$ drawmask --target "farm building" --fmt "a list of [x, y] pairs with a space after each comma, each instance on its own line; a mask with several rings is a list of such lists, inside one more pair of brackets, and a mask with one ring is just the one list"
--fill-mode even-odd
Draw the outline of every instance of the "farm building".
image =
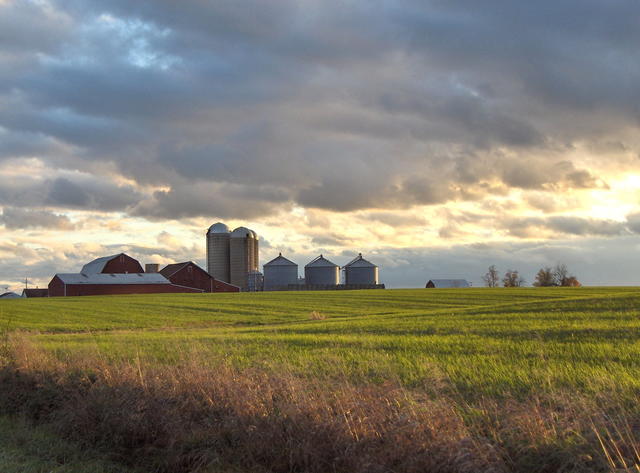
[[121, 252], [117, 255], [99, 258], [83, 266], [81, 273], [74, 273], [56, 274], [49, 284], [48, 295], [52, 297], [67, 296], [127, 294], [175, 293], [230, 292], [238, 292], [239, 288], [216, 280], [201, 268], [192, 262], [187, 262], [168, 265], [162, 271], [145, 273], [137, 260]]
[[27, 288], [23, 290], [22, 295], [23, 299], [24, 298], [49, 297], [48, 290], [48, 289], [35, 288], [29, 289]]
[[264, 276], [264, 290], [270, 290], [287, 289], [289, 285], [294, 285], [298, 284], [298, 265], [290, 260], [284, 257], [279, 252], [279, 256], [273, 259], [264, 265], [263, 264]]
[[468, 288], [472, 286], [467, 280], [461, 279], [432, 279], [427, 282], [425, 288]]
[[49, 297], [70, 296], [101, 295], [130, 294], [171, 293], [202, 293], [204, 290], [175, 285], [159, 273], [146, 274], [142, 273], [112, 273], [108, 274], [102, 273], [91, 274], [77, 273], [68, 273], [64, 274], [56, 274], [49, 284]]
[[377, 285], [379, 281], [378, 271], [378, 267], [370, 262], [363, 258], [361, 252], [359, 255], [343, 267], [345, 279], [344, 278], [345, 285]]
[[2, 294], [0, 294], [0, 299], [14, 299], [19, 298], [21, 297], [17, 294], [13, 292], [6, 292]]
[[325, 258], [321, 254], [305, 266], [305, 282], [307, 286], [317, 285], [336, 286], [339, 284], [339, 266]]
[[171, 264], [162, 269], [159, 273], [175, 285], [190, 288], [196, 288], [208, 293], [213, 292], [239, 292], [240, 288], [225, 282], [217, 280], [212, 276], [193, 262], [192, 261], [179, 263]]
[[84, 265], [80, 272], [85, 275], [94, 274], [101, 274], [144, 273], [144, 271], [140, 263], [133, 258], [121, 252], [120, 254], [98, 258]]

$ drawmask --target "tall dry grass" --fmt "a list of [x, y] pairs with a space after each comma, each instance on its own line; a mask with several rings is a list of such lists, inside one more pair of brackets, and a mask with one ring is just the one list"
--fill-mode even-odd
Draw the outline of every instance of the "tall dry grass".
[[612, 402], [608, 409], [601, 400], [564, 396], [520, 402], [488, 399], [469, 405], [461, 399], [410, 392], [396, 384], [354, 386], [346, 381], [329, 385], [284, 374], [279, 376], [251, 370], [238, 371], [222, 363], [214, 366], [190, 355], [180, 365], [162, 367], [137, 361], [113, 365], [98, 356], [61, 360], [31, 346], [26, 339], [14, 339], [0, 373], [0, 413], [20, 414], [35, 423], [49, 424], [63, 436], [85, 447], [107, 452], [118, 462], [156, 472], [239, 471], [268, 472], [506, 472], [609, 471], [638, 468], [638, 419], [633, 411]]

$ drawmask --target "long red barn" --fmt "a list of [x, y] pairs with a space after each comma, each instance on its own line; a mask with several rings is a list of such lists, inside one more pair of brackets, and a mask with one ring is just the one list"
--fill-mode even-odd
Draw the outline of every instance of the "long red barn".
[[217, 280], [203, 269], [194, 263], [190, 261], [188, 262], [177, 263], [168, 265], [159, 272], [174, 284], [181, 286], [197, 288], [202, 290], [207, 293], [214, 292], [239, 292], [240, 288], [236, 286]]

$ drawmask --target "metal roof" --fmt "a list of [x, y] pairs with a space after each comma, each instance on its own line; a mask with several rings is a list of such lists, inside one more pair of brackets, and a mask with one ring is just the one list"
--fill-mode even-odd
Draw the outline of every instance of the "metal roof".
[[234, 238], [244, 238], [248, 236], [249, 236], [257, 240], [258, 238], [257, 234], [254, 231], [249, 229], [245, 227], [238, 227], [231, 232], [231, 237]]
[[13, 292], [6, 292], [0, 295], [0, 299], [9, 299], [20, 298], [20, 295], [17, 294]]
[[284, 257], [279, 252], [279, 256], [273, 259], [267, 263], [262, 266], [295, 266], [297, 267], [298, 265], [290, 260]]
[[183, 263], [178, 263], [170, 264], [166, 266], [161, 270], [158, 272], [161, 274], [167, 278], [168, 278], [179, 271], [184, 267], [190, 264], [192, 262], [181, 262]]
[[312, 267], [337, 267], [339, 266], [323, 257], [323, 255], [321, 254], [305, 266], [305, 268]]
[[110, 261], [125, 253], [121, 253], [115, 255], [98, 258], [84, 265], [81, 270], [81, 273], [87, 274], [93, 274], [102, 273], [106, 264]]
[[470, 283], [464, 279], [431, 279], [426, 283], [432, 282], [436, 288], [464, 288], [471, 287]]
[[376, 265], [363, 258], [361, 253], [359, 253], [359, 255], [351, 261], [344, 266], [345, 268], [348, 267], [377, 267]]
[[229, 227], [225, 224], [221, 222], [218, 222], [210, 226], [207, 233], [230, 233], [230, 231]]
[[62, 273], [55, 275], [66, 284], [89, 284], [93, 285], [134, 284], [170, 284], [169, 280], [159, 273], [120, 273], [116, 274], [104, 273], [93, 274], [75, 273]]

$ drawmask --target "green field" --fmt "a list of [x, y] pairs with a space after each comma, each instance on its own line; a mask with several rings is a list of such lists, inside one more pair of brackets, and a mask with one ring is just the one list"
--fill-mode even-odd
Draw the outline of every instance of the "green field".
[[[0, 471], [146, 471], [171, 472], [324, 471], [369, 471], [367, 464], [354, 464], [331, 438], [341, 436], [345, 451], [376, 452], [375, 462], [384, 463], [379, 471], [542, 471], [640, 471], [640, 407], [640, 288], [517, 288], [512, 289], [402, 290], [83, 297], [0, 301], [0, 376], [5, 378], [6, 393], [0, 380]], [[456, 453], [470, 448], [461, 467]], [[419, 470], [410, 459], [422, 457]], [[75, 405], [86, 406], [77, 415]], [[196, 458], [190, 451], [200, 445]], [[223, 432], [211, 428], [225, 424]]]
[[[96, 351], [109, 358], [131, 358], [139, 356], [167, 363], [194, 351], [216, 360], [221, 358], [238, 366], [285, 370], [309, 376], [347, 376], [355, 382], [396, 380], [415, 388], [435, 379], [448, 382], [452, 389], [471, 395], [524, 396], [558, 388], [592, 392], [611, 390], [635, 394], [640, 388], [640, 290], [633, 288], [528, 289], [408, 290], [191, 295], [168, 295], [42, 299], [6, 301], [1, 305], [0, 325], [11, 331], [28, 331], [33, 341], [63, 357], [70, 352]], [[325, 320], [310, 320], [311, 312], [318, 311]]]

